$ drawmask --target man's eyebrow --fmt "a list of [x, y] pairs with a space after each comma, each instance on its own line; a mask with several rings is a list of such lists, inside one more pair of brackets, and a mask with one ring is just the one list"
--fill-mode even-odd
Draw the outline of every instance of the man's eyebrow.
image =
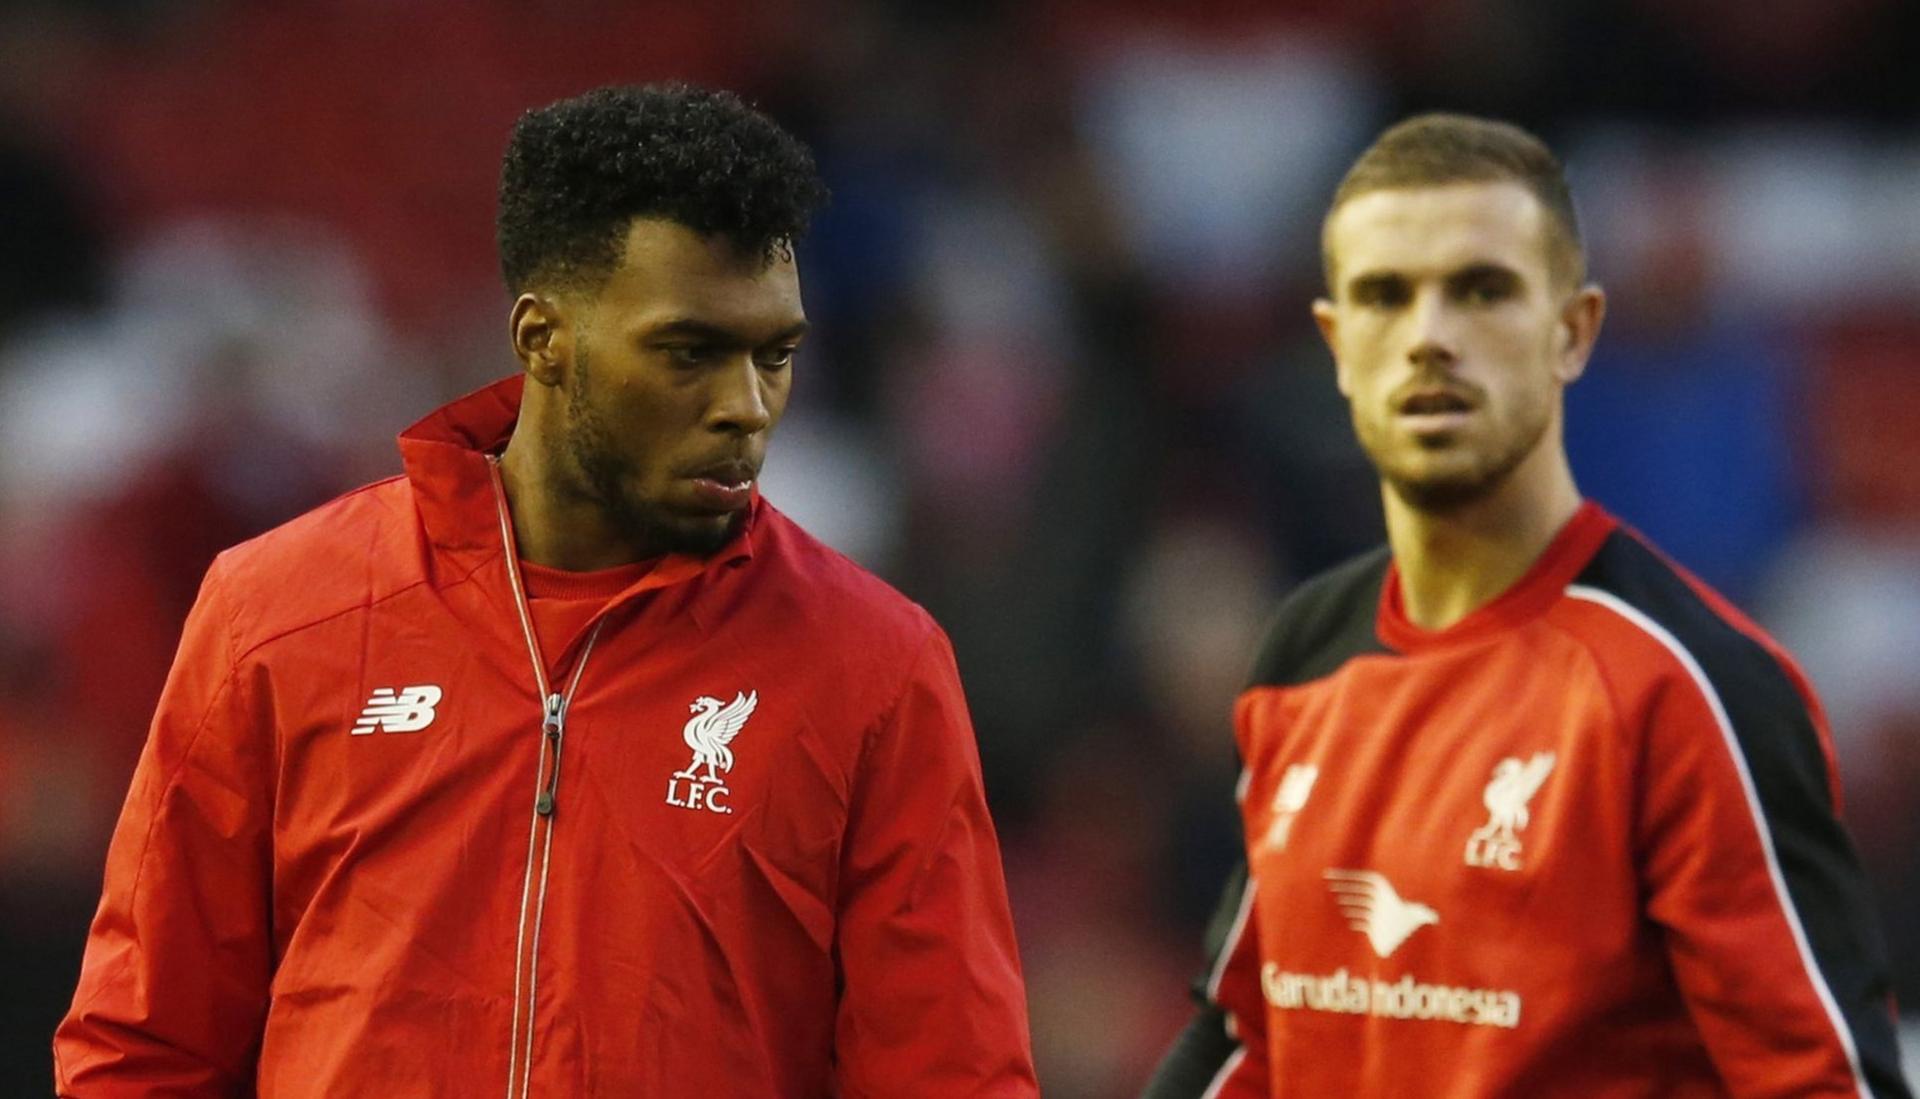
[[[713, 343], [742, 344], [753, 342], [743, 338], [739, 331], [707, 322], [690, 319], [678, 318], [647, 327], [644, 334], [648, 339], [672, 336], [685, 336]], [[799, 339], [811, 329], [809, 322], [802, 320], [780, 330], [763, 342], [770, 343]]]
[[1349, 294], [1354, 295], [1367, 290], [1377, 290], [1396, 283], [1405, 282], [1405, 277], [1398, 272], [1388, 271], [1368, 271], [1354, 276], [1345, 283]]
[[1447, 277], [1450, 282], [1470, 281], [1488, 278], [1506, 279], [1516, 281], [1522, 281], [1521, 273], [1508, 265], [1492, 261], [1481, 261], [1469, 264], [1449, 273]]

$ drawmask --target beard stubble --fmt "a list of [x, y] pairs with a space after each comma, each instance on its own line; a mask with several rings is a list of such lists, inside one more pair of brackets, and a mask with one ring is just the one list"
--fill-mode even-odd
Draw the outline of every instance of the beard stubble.
[[744, 512], [731, 516], [725, 524], [717, 525], [684, 521], [656, 503], [638, 497], [632, 487], [639, 478], [631, 460], [620, 450], [613, 432], [592, 399], [592, 369], [587, 351], [581, 346], [575, 358], [575, 380], [566, 405], [566, 449], [580, 480], [568, 493], [598, 509], [607, 525], [635, 547], [637, 560], [675, 552], [709, 558], [730, 542], [744, 521]]

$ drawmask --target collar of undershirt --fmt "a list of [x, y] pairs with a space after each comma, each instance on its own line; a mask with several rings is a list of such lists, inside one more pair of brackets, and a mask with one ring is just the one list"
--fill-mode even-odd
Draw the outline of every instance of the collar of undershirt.
[[1585, 501], [1527, 572], [1503, 593], [1444, 630], [1426, 630], [1405, 616], [1398, 569], [1390, 563], [1383, 586], [1375, 624], [1380, 640], [1397, 651], [1411, 652], [1481, 640], [1534, 619], [1551, 607], [1585, 566], [1618, 523], [1594, 502]]
[[594, 571], [577, 572], [535, 564], [522, 558], [520, 568], [529, 599], [551, 599], [569, 601], [614, 598], [646, 577], [662, 562], [656, 558]]

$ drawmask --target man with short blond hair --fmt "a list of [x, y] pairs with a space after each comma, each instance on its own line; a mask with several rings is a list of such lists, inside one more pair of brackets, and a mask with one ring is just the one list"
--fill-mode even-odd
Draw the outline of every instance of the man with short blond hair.
[[1247, 868], [1230, 885], [1199, 986], [1202, 1006], [1146, 1092], [1150, 1099], [1351, 1095], [1444, 1097], [1903, 1096], [1882, 945], [1845, 830], [1824, 716], [1801, 671], [1762, 630], [1576, 490], [1562, 440], [1562, 393], [1584, 370], [1606, 309], [1603, 291], [1586, 281], [1577, 217], [1559, 162], [1538, 139], [1507, 123], [1431, 114], [1389, 128], [1340, 184], [1323, 230], [1328, 295], [1312, 306], [1362, 445], [1379, 474], [1389, 544], [1306, 583], [1285, 602], [1235, 710]]

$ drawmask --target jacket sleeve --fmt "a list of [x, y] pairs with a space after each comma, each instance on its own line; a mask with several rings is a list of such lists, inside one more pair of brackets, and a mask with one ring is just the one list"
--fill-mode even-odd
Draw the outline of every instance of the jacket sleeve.
[[870, 732], [854, 784], [842, 860], [836, 947], [841, 989], [836, 1021], [836, 1094], [842, 1099], [889, 1099], [896, 1096], [1027, 1099], [1039, 1095], [1032, 1066], [1024, 990], [994, 829], [988, 814], [974, 737], [950, 646], [937, 628], [923, 647], [898, 699]]
[[1199, 1006], [1195, 1015], [1175, 1041], [1142, 1094], [1142, 1099], [1265, 1099], [1270, 1094], [1268, 1057], [1265, 1038], [1265, 1009], [1260, 990], [1255, 885], [1242, 864], [1231, 876], [1207, 932], [1208, 964], [1195, 980], [1193, 992]]
[[249, 717], [234, 659], [228, 604], [216, 561], [192, 610], [108, 851], [102, 900], [92, 923], [73, 1006], [56, 1031], [53, 1045], [58, 1095], [67, 1099], [251, 1096], [270, 974], [270, 751], [268, 731]]
[[1809, 689], [1784, 655], [1746, 653], [1736, 662], [1703, 648], [1698, 657], [1675, 644], [1681, 665], [1655, 692], [1646, 712], [1637, 838], [1649, 916], [1662, 928], [1676, 980], [1729, 1094], [1745, 1099], [1795, 1096], [1904, 1097], [1886, 963], [1861, 871], [1837, 815], [1838, 799], [1822, 714]]

